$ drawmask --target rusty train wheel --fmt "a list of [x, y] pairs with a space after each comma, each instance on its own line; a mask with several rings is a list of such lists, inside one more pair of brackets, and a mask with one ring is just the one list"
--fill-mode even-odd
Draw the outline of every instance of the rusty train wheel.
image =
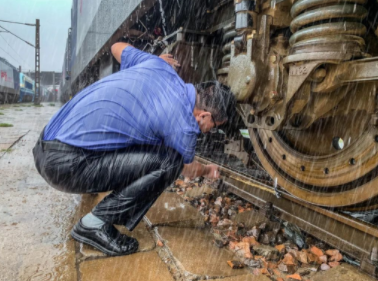
[[276, 178], [279, 185], [288, 192], [305, 201], [318, 205], [328, 207], [351, 207], [355, 210], [370, 209], [378, 205], [378, 136], [374, 128], [369, 126], [369, 118], [362, 113], [358, 113], [353, 116], [321, 120], [309, 128], [303, 131], [284, 131], [279, 132], [257, 129], [250, 129], [249, 131], [254, 148], [261, 162], [272, 178]]

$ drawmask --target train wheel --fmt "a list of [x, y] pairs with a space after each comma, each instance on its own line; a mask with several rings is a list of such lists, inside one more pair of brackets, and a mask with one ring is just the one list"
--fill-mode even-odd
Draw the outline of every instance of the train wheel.
[[376, 130], [369, 125], [370, 116], [362, 111], [347, 116], [335, 118], [322, 119], [313, 124], [310, 128], [302, 131], [290, 130], [283, 130], [278, 132], [251, 128], [249, 131], [254, 148], [264, 167], [272, 177], [277, 179], [279, 185], [293, 195], [305, 201], [318, 205], [329, 207], [344, 207], [351, 206], [356, 210], [367, 209], [372, 206], [378, 206], [378, 136]]

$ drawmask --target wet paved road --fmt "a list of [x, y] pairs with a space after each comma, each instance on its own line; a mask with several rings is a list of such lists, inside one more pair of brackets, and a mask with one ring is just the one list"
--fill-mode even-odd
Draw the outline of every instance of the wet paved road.
[[[203, 219], [194, 208], [187, 204], [181, 197], [174, 193], [164, 193], [148, 213], [146, 219], [131, 233], [121, 226], [119, 230], [135, 237], [141, 242], [138, 253], [129, 256], [110, 258], [90, 247], [75, 242], [68, 236], [73, 223], [90, 210], [105, 194], [80, 196], [62, 193], [49, 187], [35, 170], [31, 151], [42, 129], [58, 108], [45, 103], [42, 108], [24, 104], [20, 106], [9, 105], [0, 107], [0, 123], [12, 123], [13, 127], [0, 128], [0, 260], [0, 280], [13, 281], [42, 281], [46, 280], [81, 281], [133, 280], [146, 281], [186, 280], [267, 281], [272, 280], [265, 276], [254, 276], [249, 269], [233, 270], [225, 262], [233, 258], [233, 253], [224, 248], [220, 249], [213, 245], [213, 238], [203, 226]], [[342, 281], [373, 280], [347, 265], [342, 265], [315, 277], [312, 281], [325, 280], [338, 280]], [[158, 239], [165, 244], [161, 247], [155, 245]]]
[[0, 196], [0, 272], [1, 280], [75, 280], [76, 269], [69, 262], [74, 243], [70, 242], [67, 234], [71, 224], [72, 218], [80, 197], [61, 193], [49, 187], [39, 175], [35, 169], [31, 151], [41, 131], [58, 107], [46, 104], [42, 107], [27, 106], [23, 105], [17, 108], [13, 105], [1, 106], [0, 123], [5, 123], [13, 125], [13, 127], [0, 127], [0, 133], [2, 145], [0, 156], [0, 185], [2, 196]]

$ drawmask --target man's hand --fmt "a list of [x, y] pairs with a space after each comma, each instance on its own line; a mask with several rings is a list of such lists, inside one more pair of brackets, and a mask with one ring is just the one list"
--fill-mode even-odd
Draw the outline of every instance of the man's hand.
[[177, 71], [177, 70], [181, 65], [179, 64], [177, 60], [175, 60], [171, 54], [164, 54], [159, 56], [161, 58], [165, 61], [170, 65]]
[[220, 175], [218, 166], [213, 164], [205, 165], [202, 164], [196, 161], [195, 161], [190, 164], [185, 164], [182, 173], [185, 177], [192, 178], [200, 177], [202, 176], [208, 179], [218, 179]]
[[204, 174], [204, 177], [208, 179], [213, 179], [211, 180], [218, 179], [220, 177], [219, 166], [218, 166], [214, 164], [208, 164], [210, 165], [206, 165], [206, 167], [208, 171], [208, 173]]

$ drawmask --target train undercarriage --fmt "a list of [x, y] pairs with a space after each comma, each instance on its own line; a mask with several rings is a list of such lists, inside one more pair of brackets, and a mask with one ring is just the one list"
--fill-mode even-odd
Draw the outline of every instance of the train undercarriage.
[[217, 79], [231, 88], [238, 101], [239, 120], [234, 120], [231, 128], [224, 129], [228, 138], [227, 146], [229, 151], [246, 161], [249, 153], [242, 144], [246, 139], [234, 133], [241, 129], [247, 129], [254, 151], [263, 166], [280, 187], [302, 200], [321, 206], [357, 210], [378, 208], [378, 125], [377, 94], [378, 68], [378, 3], [374, 0], [265, 0], [205, 1], [162, 1], [143, 1], [107, 43], [73, 84], [72, 89], [76, 92], [92, 81], [101, 78], [103, 70], [111, 68], [114, 72], [118, 67], [108, 52], [111, 44], [119, 40], [130, 40], [136, 47], [155, 54], [172, 53], [182, 66], [178, 72], [184, 81], [192, 83], [213, 79]]

